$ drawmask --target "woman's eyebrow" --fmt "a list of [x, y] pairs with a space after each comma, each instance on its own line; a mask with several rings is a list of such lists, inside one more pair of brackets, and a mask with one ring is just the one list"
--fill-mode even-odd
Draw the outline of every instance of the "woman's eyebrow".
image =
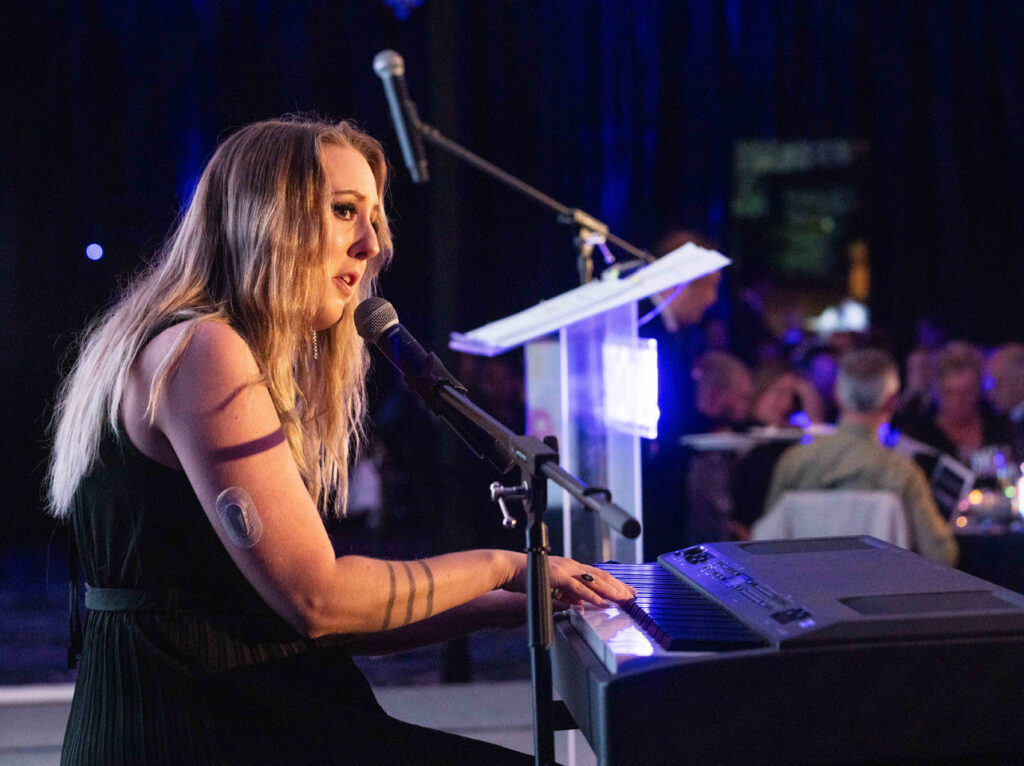
[[[332, 196], [353, 196], [359, 201], [364, 201], [367, 199], [367, 195], [353, 189], [332, 190]], [[374, 205], [371, 212], [375, 214], [379, 212], [381, 208], [380, 203]]]

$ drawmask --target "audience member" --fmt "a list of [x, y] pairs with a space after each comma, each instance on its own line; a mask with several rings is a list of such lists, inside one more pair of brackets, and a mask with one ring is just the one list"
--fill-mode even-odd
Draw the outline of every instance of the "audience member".
[[981, 352], [975, 346], [963, 341], [953, 341], [941, 349], [936, 359], [936, 376], [934, 390], [936, 405], [932, 416], [908, 421], [901, 427], [906, 434], [951, 456], [970, 466], [975, 453], [987, 446], [1000, 446], [1009, 449], [1011, 459], [1020, 461], [1019, 437], [1009, 419], [991, 411], [982, 398], [982, 381], [983, 359]]
[[955, 563], [958, 554], [956, 543], [948, 526], [941, 516], [934, 502], [924, 473], [913, 462], [881, 445], [877, 436], [879, 427], [888, 421], [894, 409], [899, 388], [898, 369], [890, 357], [879, 350], [865, 349], [850, 352], [842, 359], [836, 385], [836, 396], [840, 411], [840, 420], [836, 431], [809, 444], [796, 446], [786, 451], [775, 469], [765, 505], [770, 509], [784, 492], [791, 490], [850, 489], [891, 491], [898, 496], [908, 517], [913, 549], [928, 557], [949, 564]]
[[801, 376], [792, 365], [779, 361], [768, 361], [759, 366], [754, 374], [755, 399], [752, 412], [753, 420], [760, 425], [771, 427], [785, 427], [791, 425], [791, 418], [798, 412], [804, 412], [810, 422], [823, 422], [823, 407], [819, 396], [813, 386]]
[[[706, 343], [698, 324], [706, 311], [715, 302], [721, 277], [718, 271], [651, 297], [649, 308], [668, 302], [660, 313], [640, 328], [641, 335], [655, 339], [658, 345], [659, 404], [659, 439], [651, 444], [654, 450], [677, 445], [679, 436], [696, 431], [696, 412], [693, 406], [694, 390], [691, 372], [695, 362], [705, 350]], [[661, 238], [652, 250], [659, 258], [690, 242], [711, 250], [718, 246], [694, 232], [674, 231]]]
[[[754, 375], [755, 394], [751, 421], [754, 426], [783, 428], [792, 426], [791, 418], [799, 412], [803, 412], [808, 422], [822, 422], [821, 403], [813, 386], [799, 376], [792, 365], [779, 361], [768, 361], [759, 366]], [[733, 507], [732, 518], [740, 530], [748, 529], [765, 511], [764, 501], [775, 465], [791, 443], [780, 440], [772, 440], [755, 446], [740, 458], [733, 472], [732, 489]]]
[[989, 400], [997, 411], [1010, 419], [1016, 427], [1019, 439], [1024, 443], [1024, 343], [1007, 343], [997, 348], [989, 358], [987, 370], [991, 385], [987, 392]]
[[750, 416], [754, 395], [753, 382], [750, 372], [740, 359], [730, 353], [722, 351], [709, 351], [700, 358], [694, 368], [693, 377], [695, 384], [695, 406], [703, 421], [703, 432], [731, 430], [747, 421]]
[[895, 428], [902, 429], [905, 423], [912, 423], [928, 416], [933, 407], [932, 394], [932, 384], [936, 373], [935, 352], [927, 348], [918, 346], [908, 355], [905, 362], [906, 373], [904, 383], [892, 421]]
[[[737, 456], [731, 451], [712, 450], [692, 453], [686, 467], [687, 544], [736, 538], [737, 534], [732, 528], [733, 497], [731, 484]], [[746, 367], [737, 357], [722, 351], [711, 351], [704, 355], [695, 366], [693, 374], [696, 385], [696, 408], [705, 420], [706, 432], [729, 431], [745, 425], [750, 413], [753, 395], [753, 386], [750, 374]]]

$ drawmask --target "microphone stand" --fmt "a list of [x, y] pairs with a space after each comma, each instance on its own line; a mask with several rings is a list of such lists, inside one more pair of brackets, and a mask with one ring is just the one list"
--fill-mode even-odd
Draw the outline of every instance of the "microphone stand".
[[[478, 456], [489, 460], [503, 475], [518, 466], [522, 484], [511, 487], [491, 484], [491, 498], [500, 505], [506, 527], [516, 525], [505, 504], [507, 498], [521, 501], [526, 515], [528, 624], [533, 694], [535, 764], [543, 766], [554, 763], [554, 733], [556, 711], [565, 711], [566, 722], [557, 728], [575, 728], [563, 707], [554, 706], [550, 650], [554, 638], [548, 559], [549, 548], [547, 528], [542, 518], [547, 506], [546, 479], [555, 481], [587, 509], [597, 512], [605, 523], [630, 539], [640, 535], [640, 523], [612, 501], [608, 489], [588, 487], [559, 466], [557, 444], [553, 436], [542, 441], [532, 437], [516, 435], [466, 398], [466, 389], [447, 373], [435, 355], [431, 354], [433, 371], [445, 374], [425, 379], [419, 375], [413, 389], [418, 391], [433, 411], [445, 419]], [[556, 212], [558, 222], [574, 227], [578, 271], [581, 285], [593, 280], [593, 247], [601, 249], [607, 266], [615, 262], [605, 243], [610, 241], [636, 258], [617, 267], [620, 272], [655, 261], [654, 255], [612, 234], [604, 223], [580, 209], [566, 206], [444, 136], [439, 130], [419, 120], [414, 109], [411, 124], [429, 142]]]
[[435, 354], [431, 353], [422, 369], [405, 375], [406, 384], [423, 399], [431, 411], [441, 417], [463, 440], [477, 456], [488, 461], [504, 475], [518, 467], [521, 484], [506, 488], [495, 482], [491, 487], [492, 498], [500, 505], [506, 527], [514, 527], [515, 523], [504, 502], [509, 499], [521, 501], [526, 514], [527, 594], [527, 619], [532, 676], [535, 762], [538, 766], [554, 764], [554, 729], [576, 728], [563, 705], [554, 703], [550, 651], [553, 640], [552, 598], [548, 565], [549, 545], [547, 527], [543, 519], [547, 504], [547, 479], [553, 480], [586, 508], [598, 514], [604, 522], [628, 538], [636, 538], [640, 533], [640, 522], [611, 501], [611, 493], [606, 489], [587, 486], [558, 465], [557, 441], [552, 436], [542, 441], [533, 436], [517, 435], [470, 400], [465, 394], [466, 388], [450, 375]]
[[621, 265], [620, 271], [654, 262], [655, 258], [650, 252], [639, 248], [611, 233], [607, 225], [584, 211], [564, 205], [446, 137], [439, 130], [417, 119], [415, 128], [425, 139], [463, 161], [554, 211], [559, 222], [575, 228], [574, 242], [577, 250], [578, 268], [581, 284], [585, 284], [593, 280], [593, 249], [596, 244], [602, 251], [606, 265], [614, 264], [614, 258], [607, 249], [605, 242], [610, 242], [634, 256], [636, 260]]

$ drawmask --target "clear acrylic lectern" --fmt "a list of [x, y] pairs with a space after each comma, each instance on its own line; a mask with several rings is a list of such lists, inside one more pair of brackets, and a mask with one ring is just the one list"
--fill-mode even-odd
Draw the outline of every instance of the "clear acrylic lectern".
[[[464, 352], [491, 357], [525, 344], [527, 403], [527, 434], [539, 437], [557, 435], [561, 466], [586, 484], [610, 490], [613, 500], [642, 522], [640, 437], [653, 436], [657, 418], [657, 359], [653, 341], [638, 337], [637, 301], [725, 267], [730, 261], [719, 253], [688, 244], [625, 277], [594, 281], [522, 312], [464, 334], [452, 333], [449, 347]], [[616, 560], [626, 564], [642, 562], [642, 537], [630, 540], [607, 528], [596, 515], [586, 512], [565, 493], [549, 493], [549, 512], [562, 508], [563, 554], [584, 561]]]

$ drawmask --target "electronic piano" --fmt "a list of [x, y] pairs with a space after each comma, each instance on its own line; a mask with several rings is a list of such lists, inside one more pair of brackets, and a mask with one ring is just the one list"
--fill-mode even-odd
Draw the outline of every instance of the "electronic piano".
[[557, 619], [552, 657], [555, 687], [603, 766], [673, 764], [929, 763], [933, 764], [1024, 764], [1024, 596], [870, 537], [701, 544], [662, 555], [655, 564], [601, 566], [638, 589], [637, 599], [621, 608], [575, 607]]

